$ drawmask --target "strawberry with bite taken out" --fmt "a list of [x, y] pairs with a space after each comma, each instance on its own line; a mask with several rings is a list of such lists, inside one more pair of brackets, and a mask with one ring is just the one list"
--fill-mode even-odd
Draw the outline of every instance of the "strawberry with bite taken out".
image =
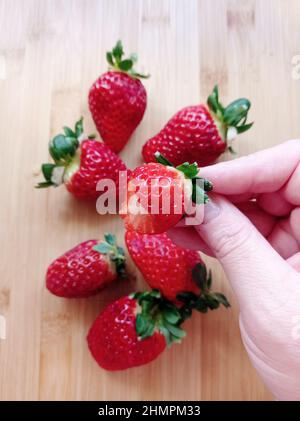
[[128, 181], [127, 190], [127, 202], [123, 203], [120, 211], [120, 215], [124, 220], [126, 229], [136, 231], [142, 234], [155, 234], [164, 232], [176, 225], [185, 213], [193, 211], [192, 203], [204, 204], [209, 200], [207, 194], [212, 188], [212, 184], [199, 176], [199, 169], [196, 163], [193, 164], [185, 163], [175, 167], [159, 153], [155, 155], [158, 162], [146, 164], [136, 168], [131, 174]]
[[147, 96], [145, 88], [139, 79], [149, 77], [136, 72], [133, 67], [137, 59], [136, 54], [132, 54], [127, 60], [123, 58], [124, 53], [122, 44], [119, 40], [111, 52], [107, 52], [107, 60], [110, 66], [110, 70], [99, 77], [92, 86], [89, 93], [89, 107], [97, 129], [103, 140], [113, 151], [117, 153], [123, 148], [142, 119], [146, 108]]
[[145, 280], [151, 288], [159, 290], [163, 296], [177, 305], [182, 306], [181, 311], [189, 315], [193, 309], [203, 312], [205, 312], [209, 309], [217, 309], [221, 303], [227, 308], [229, 304], [224, 294], [212, 292], [211, 287], [212, 280], [211, 273], [207, 274], [206, 267], [198, 252], [180, 247], [173, 243], [166, 233], [154, 235], [142, 235], [132, 231], [127, 231], [125, 237], [127, 248], [131, 257], [141, 272]]
[[55, 163], [42, 164], [42, 170], [45, 180], [37, 185], [38, 189], [51, 186], [58, 186], [64, 183], [68, 191], [78, 198], [83, 199], [95, 199], [99, 197], [101, 193], [96, 190], [97, 183], [101, 180], [109, 179], [114, 181], [116, 185], [116, 190], [118, 193], [119, 177], [120, 171], [127, 171], [126, 166], [120, 158], [104, 143], [96, 140], [91, 136], [85, 136], [83, 132], [83, 121], [82, 117], [76, 124], [74, 130], [64, 126], [64, 134], [60, 134], [56, 136], [50, 141], [49, 148], [49, 152]]
[[163, 299], [158, 291], [154, 290], [150, 292], [136, 293], [122, 298], [108, 305], [100, 314], [94, 322], [88, 334], [87, 339], [89, 348], [96, 362], [103, 368], [110, 371], [122, 370], [147, 364], [157, 358], [165, 349], [167, 344], [174, 342], [178, 342], [186, 335], [180, 326], [183, 320], [179, 311], [173, 304]]
[[125, 277], [125, 258], [123, 249], [117, 245], [115, 236], [107, 233], [104, 241], [92, 240], [86, 241], [76, 246], [58, 258], [49, 266], [46, 276], [46, 285], [49, 291], [58, 296], [69, 298], [76, 298], [87, 297], [95, 294], [114, 281], [118, 278]]
[[230, 143], [237, 135], [250, 129], [253, 123], [247, 123], [247, 116], [251, 105], [248, 99], [242, 98], [232, 102], [226, 108], [219, 102], [218, 89], [216, 85], [214, 90], [208, 98], [207, 105], [198, 105], [185, 107], [174, 115], [160, 132], [146, 142], [143, 148], [142, 153], [145, 162], [155, 162], [155, 152], [159, 152], [176, 166], [185, 161], [192, 162], [196, 161], [199, 166], [205, 166], [214, 163], [217, 159], [227, 148], [232, 151]]

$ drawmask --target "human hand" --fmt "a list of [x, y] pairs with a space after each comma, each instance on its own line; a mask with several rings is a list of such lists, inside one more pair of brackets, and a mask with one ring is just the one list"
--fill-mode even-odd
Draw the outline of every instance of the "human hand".
[[203, 224], [193, 227], [181, 224], [167, 233], [180, 246], [197, 249], [216, 258], [220, 261], [238, 299], [240, 310], [240, 330], [245, 347], [254, 366], [267, 386], [278, 400], [300, 400], [300, 140], [292, 140], [273, 148], [231, 161], [218, 164], [201, 169], [201, 176], [213, 181], [214, 189], [211, 202], [205, 206]]

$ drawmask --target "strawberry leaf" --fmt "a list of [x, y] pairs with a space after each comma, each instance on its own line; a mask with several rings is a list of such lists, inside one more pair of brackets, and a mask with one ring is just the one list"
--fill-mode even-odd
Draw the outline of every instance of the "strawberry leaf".
[[46, 188], [51, 186], [55, 186], [54, 185], [51, 181], [44, 181], [46, 182], [41, 182], [36, 185], [35, 188]]
[[165, 326], [173, 336], [180, 339], [186, 336], [186, 332], [184, 330], [179, 327], [167, 322], [165, 322]]
[[217, 292], [215, 293], [213, 293], [213, 297], [221, 304], [226, 308], [230, 307], [231, 306], [225, 295], [221, 293]]
[[251, 104], [249, 100], [244, 98], [241, 98], [234, 101], [227, 106], [224, 111], [223, 115], [223, 119], [227, 126], [231, 126], [236, 127], [241, 121], [242, 120], [246, 118], [249, 110], [251, 106]]
[[112, 54], [118, 64], [121, 61], [122, 57], [124, 54], [122, 43], [119, 39], [112, 51]]
[[172, 343], [173, 342], [171, 333], [170, 332], [162, 323], [159, 327], [160, 332], [164, 335], [167, 345], [168, 346], [170, 346]]
[[63, 129], [64, 132], [67, 137], [76, 137], [76, 135], [74, 131], [68, 127], [66, 126], [64, 126]]
[[199, 296], [199, 297], [195, 303], [195, 304], [194, 308], [198, 311], [204, 313], [206, 313], [208, 311], [208, 307], [206, 301], [203, 297]]
[[212, 274], [211, 270], [209, 270], [207, 280], [207, 286], [208, 290], [210, 290], [212, 285]]
[[81, 117], [75, 124], [75, 130], [76, 136], [74, 137], [78, 138], [83, 132], [83, 117]]
[[142, 314], [138, 314], [136, 318], [136, 330], [139, 336], [144, 334], [147, 330], [149, 326], [149, 318]]
[[141, 335], [141, 339], [146, 339], [144, 338], [151, 337], [153, 335], [155, 328], [155, 324], [153, 320], [149, 320], [149, 323], [146, 331]]
[[129, 59], [124, 59], [126, 60], [122, 60], [119, 64], [119, 69], [121, 69], [121, 70], [126, 72], [127, 71], [131, 69], [132, 69], [133, 65], [133, 61]]
[[155, 289], [153, 289], [149, 294], [149, 291], [147, 295], [151, 298], [161, 299], [159, 298], [161, 298], [161, 294], [159, 290]]
[[185, 320], [181, 317], [181, 313], [177, 307], [171, 302], [162, 297], [158, 290], [153, 290], [134, 294], [133, 298], [136, 299], [140, 307], [141, 311], [136, 317], [136, 330], [140, 339], [143, 339], [149, 336], [153, 335], [154, 331], [158, 331], [165, 336], [166, 341], [168, 345], [174, 341], [178, 342], [181, 338], [185, 336], [185, 333], [179, 325]]
[[216, 84], [215, 86], [212, 93], [209, 96], [207, 100], [207, 103], [209, 108], [213, 113], [218, 114], [223, 114], [224, 110], [224, 108], [220, 102], [219, 103], [219, 98], [218, 87]]
[[201, 290], [206, 290], [207, 288], [207, 272], [206, 265], [199, 263], [197, 264], [196, 264], [192, 270], [192, 276], [193, 280], [196, 284]]
[[100, 253], [100, 254], [104, 254], [104, 255], [108, 254], [111, 250], [111, 246], [109, 244], [102, 242], [104, 243], [100, 243], [94, 246], [93, 249], [94, 250]]
[[56, 166], [55, 164], [47, 163], [46, 164], [42, 164], [42, 165], [41, 169], [44, 176], [45, 180], [49, 182], [50, 181], [52, 176], [53, 170]]
[[114, 246], [116, 245], [116, 236], [112, 234], [108, 233], [107, 232], [104, 236], [106, 242], [111, 245]]
[[175, 324], [179, 322], [181, 317], [179, 311], [174, 307], [168, 307], [170, 308], [165, 308], [162, 313], [163, 316], [166, 321], [172, 324]]
[[200, 290], [199, 296], [191, 292], [182, 292], [177, 295], [177, 299], [185, 304], [179, 309], [182, 320], [185, 320], [190, 317], [194, 309], [202, 313], [206, 313], [209, 309], [213, 310], [219, 308], [221, 304], [226, 308], [230, 307], [230, 304], [224, 294], [218, 292], [214, 292], [210, 291], [211, 286], [212, 282], [212, 278], [211, 271], [207, 274], [207, 270], [204, 264], [199, 263], [194, 267], [192, 271], [192, 275], [193, 279]]
[[217, 309], [218, 308], [220, 304], [219, 304], [218, 300], [216, 300], [212, 294], [210, 295], [205, 295], [205, 297], [204, 298], [207, 305], [211, 310]]
[[49, 150], [50, 154], [56, 163], [64, 162], [68, 163], [75, 154], [77, 148], [79, 144], [77, 139], [74, 137], [69, 137], [59, 134], [52, 139], [49, 146]]
[[150, 76], [150, 74], [142, 74], [133, 70], [130, 73], [130, 75], [136, 78], [141, 79], [148, 79]]
[[178, 300], [186, 303], [197, 300], [197, 295], [195, 293], [186, 291], [188, 292], [180, 292], [176, 297]]
[[191, 179], [195, 178], [198, 174], [199, 170], [197, 164], [197, 163], [190, 164], [187, 162], [184, 163], [176, 167], [176, 169], [180, 171], [184, 174], [186, 178]]
[[193, 180], [193, 186], [192, 197], [192, 201], [196, 204], [203, 204], [207, 203], [209, 199], [207, 195], [202, 188], [198, 185], [197, 180]]
[[238, 134], [240, 134], [248, 130], [253, 126], [254, 122], [250, 122], [252, 123], [246, 124], [239, 126], [236, 127]]
[[107, 52], [106, 55], [107, 62], [112, 66], [114, 66], [114, 62], [112, 52]]

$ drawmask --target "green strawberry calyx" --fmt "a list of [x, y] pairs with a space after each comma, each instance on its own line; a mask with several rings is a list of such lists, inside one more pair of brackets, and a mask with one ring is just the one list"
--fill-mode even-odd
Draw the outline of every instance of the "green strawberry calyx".
[[134, 53], [129, 56], [129, 58], [123, 58], [124, 52], [122, 43], [119, 39], [112, 50], [106, 53], [106, 58], [111, 70], [114, 70], [124, 72], [131, 76], [135, 78], [141, 79], [145, 79], [150, 77], [150, 75], [145, 75], [141, 73], [135, 71], [134, 66], [138, 59], [137, 54]]
[[172, 167], [184, 174], [185, 178], [191, 180], [192, 184], [192, 201], [196, 204], [205, 204], [209, 201], [209, 197], [207, 193], [213, 190], [213, 186], [211, 182], [199, 176], [199, 172], [200, 170], [196, 162], [191, 164], [186, 162], [176, 167], [159, 152], [157, 151], [155, 154], [156, 161], [161, 164], [165, 166]]
[[165, 338], [168, 346], [174, 342], [180, 342], [181, 340], [187, 334], [180, 326], [183, 321], [179, 309], [171, 302], [163, 298], [158, 290], [155, 289], [150, 291], [134, 293], [130, 297], [138, 302], [138, 310], [136, 316], [136, 331], [139, 339], [142, 340], [153, 335], [156, 332], [160, 332]]
[[130, 297], [138, 302], [138, 310], [136, 314], [136, 332], [140, 340], [150, 337], [156, 332], [160, 332], [165, 337], [167, 345], [171, 345], [174, 342], [181, 342], [181, 339], [185, 337], [186, 333], [181, 326], [184, 321], [191, 317], [194, 310], [205, 313], [209, 310], [214, 310], [218, 308], [222, 305], [227, 309], [231, 305], [223, 293], [211, 291], [212, 279], [211, 272], [207, 273], [206, 265], [198, 263], [193, 269], [192, 272], [193, 279], [201, 291], [198, 295], [189, 291], [179, 293], [176, 298], [183, 305], [179, 307], [162, 296], [159, 290], [154, 289], [150, 291], [134, 293]]
[[117, 273], [120, 278], [126, 278], [126, 271], [125, 256], [124, 249], [117, 244], [116, 237], [115, 235], [108, 233], [104, 234], [104, 240], [95, 245], [92, 249], [102, 254], [108, 256], [110, 260], [115, 266]]
[[199, 288], [200, 292], [198, 295], [190, 291], [182, 292], [177, 295], [176, 299], [184, 304], [180, 309], [181, 315], [183, 320], [190, 317], [194, 309], [200, 312], [205, 313], [209, 310], [214, 310], [218, 308], [222, 305], [226, 308], [230, 307], [230, 304], [225, 295], [219, 292], [215, 292], [211, 291], [212, 282], [212, 278], [211, 271], [207, 272], [205, 264], [197, 263], [192, 271], [192, 276], [193, 280]]
[[[250, 129], [254, 123], [247, 123], [248, 114], [251, 104], [249, 100], [245, 98], [238, 99], [232, 102], [226, 107], [223, 106], [219, 100], [218, 86], [216, 85], [207, 100], [207, 104], [212, 116], [221, 136], [225, 142], [232, 142], [236, 136]], [[230, 146], [227, 148], [232, 152], [234, 152]]]
[[71, 173], [74, 173], [79, 166], [80, 160], [80, 142], [85, 139], [94, 139], [95, 135], [85, 136], [83, 130], [83, 116], [75, 123], [75, 127], [73, 130], [67, 126], [63, 127], [64, 133], [56, 135], [49, 143], [49, 152], [54, 162], [55, 163], [48, 163], [42, 164], [41, 169], [45, 180], [37, 184], [36, 188], [43, 188], [51, 186], [57, 187], [64, 182], [64, 178]]

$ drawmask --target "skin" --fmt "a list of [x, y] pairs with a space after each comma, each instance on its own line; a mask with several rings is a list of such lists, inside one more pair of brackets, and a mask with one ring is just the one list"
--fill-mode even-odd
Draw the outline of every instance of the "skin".
[[183, 221], [167, 233], [172, 240], [179, 245], [199, 250], [219, 260], [229, 280], [238, 300], [240, 311], [240, 327], [242, 339], [251, 361], [266, 385], [278, 400], [300, 400], [300, 140], [291, 140], [273, 148], [231, 161], [218, 164], [201, 169], [201, 175], [214, 183], [214, 191], [210, 204], [205, 206], [204, 219], [201, 225], [185, 227]]

